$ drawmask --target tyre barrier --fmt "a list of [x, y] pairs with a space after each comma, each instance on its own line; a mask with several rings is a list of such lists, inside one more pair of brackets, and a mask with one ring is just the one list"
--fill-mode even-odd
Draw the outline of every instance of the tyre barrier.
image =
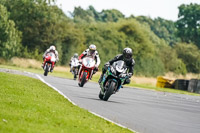
[[188, 86], [188, 91], [190, 92], [199, 93], [200, 95], [200, 80], [196, 79], [191, 79]]
[[158, 76], [160, 77], [157, 77], [157, 80], [156, 87], [163, 88], [172, 88], [180, 90], [189, 91], [189, 92], [198, 93], [200, 94], [200, 79], [193, 79], [189, 80], [181, 79], [171, 80], [164, 78], [162, 76]]
[[174, 88], [180, 90], [188, 90], [189, 80], [180, 79], [176, 79], [174, 83]]

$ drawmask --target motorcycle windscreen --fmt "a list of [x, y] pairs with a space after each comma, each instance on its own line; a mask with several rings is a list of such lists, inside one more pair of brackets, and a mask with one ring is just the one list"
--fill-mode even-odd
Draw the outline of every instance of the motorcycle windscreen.
[[125, 62], [122, 60], [118, 60], [120, 61], [115, 62], [115, 67], [117, 71], [117, 72], [121, 73], [125, 71], [126, 71], [125, 66]]
[[50, 58], [51, 62], [55, 62], [56, 61], [55, 54], [52, 52], [51, 52], [47, 55], [51, 56], [51, 60]]
[[77, 67], [79, 64], [78, 58], [77, 60], [76, 58], [72, 60], [71, 64], [73, 67]]
[[89, 57], [85, 57], [84, 59], [83, 57], [83, 65], [86, 67], [90, 68], [95, 66], [95, 60], [94, 59]]

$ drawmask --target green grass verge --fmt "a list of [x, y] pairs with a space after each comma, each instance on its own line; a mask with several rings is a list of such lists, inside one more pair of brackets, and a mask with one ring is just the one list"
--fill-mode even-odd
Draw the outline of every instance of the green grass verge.
[[35, 79], [23, 76], [5, 73], [0, 73], [0, 132], [3, 133], [19, 132], [40, 133], [60, 133], [58, 132], [67, 133], [130, 133], [131, 131], [127, 129], [122, 128], [112, 123], [98, 117], [81, 108], [75, 106], [62, 96], [51, 88], [46, 85], [37, 79]]
[[[45, 71], [41, 68], [42, 69], [30, 68], [24, 68], [15, 66], [7, 65], [0, 65], [0, 68], [13, 69], [15, 70], [26, 71], [34, 73], [43, 74], [44, 72]], [[56, 71], [56, 70], [51, 73], [49, 71], [48, 75], [60, 77], [67, 78], [73, 78], [73, 76], [69, 71], [68, 73], [66, 68], [66, 71]]]
[[[186, 91], [179, 90], [168, 88], [158, 88], [154, 86], [143, 84], [138, 84], [132, 83], [129, 85], [126, 86], [133, 87], [148, 89], [155, 90], [155, 91], [168, 92], [180, 94], [183, 94], [196, 96], [200, 96], [200, 94], [188, 92]], [[35, 73], [43, 74], [44, 70], [43, 72], [42, 67], [41, 69], [27, 68], [22, 68], [14, 66], [4, 65], [0, 65], [0, 68], [5, 68], [19, 70], [23, 71], [27, 71]], [[54, 71], [53, 73], [49, 73], [49, 75], [60, 77], [73, 79], [73, 75], [69, 72], [67, 70], [65, 71]], [[95, 74], [92, 79], [93, 82], [97, 82], [100, 76], [101, 75]]]

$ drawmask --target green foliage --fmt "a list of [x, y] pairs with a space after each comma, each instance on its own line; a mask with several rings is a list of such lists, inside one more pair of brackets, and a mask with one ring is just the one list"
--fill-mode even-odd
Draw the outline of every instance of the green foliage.
[[142, 57], [152, 55], [150, 54], [155, 54], [155, 47], [152, 43], [150, 39], [149, 41], [148, 29], [147, 29], [140, 24], [135, 20], [133, 19], [134, 20], [122, 21], [118, 24], [120, 24], [119, 28], [119, 32], [121, 32], [127, 37], [123, 40], [125, 40], [125, 47], [129, 47], [133, 49], [133, 55]]
[[[153, 42], [155, 42], [160, 38], [156, 38], [154, 34], [148, 30], [151, 30], [149, 29], [144, 26], [143, 26], [134, 19], [131, 20], [122, 20], [115, 23], [114, 22], [110, 23], [96, 23], [79, 25], [83, 30], [85, 34], [85, 38], [87, 38], [85, 43], [87, 47], [92, 43], [96, 45], [101, 58], [101, 67], [106, 62], [113, 58], [118, 54], [121, 54], [123, 50], [125, 47], [129, 47], [133, 49], [133, 54], [136, 61], [136, 74], [141, 74], [149, 76], [154, 76], [163, 74], [165, 72], [164, 63], [161, 59], [162, 58], [158, 58], [157, 53], [156, 46], [159, 45], [160, 41], [157, 42], [157, 44], [153, 44]], [[143, 67], [148, 66], [146, 69]], [[148, 34], [151, 33], [151, 36]]]
[[167, 72], [171, 71], [176, 73], [177, 74], [186, 74], [187, 71], [186, 68], [185, 64], [184, 64], [180, 58], [179, 60], [176, 52], [173, 48], [168, 45], [164, 44], [166, 45], [163, 45], [159, 46], [159, 56], [164, 64], [165, 68], [166, 73]]
[[[36, 1], [34, 0], [21, 0], [15, 1], [11, 0], [7, 0], [6, 4], [5, 5], [11, 13], [10, 18], [16, 22], [16, 25], [20, 31], [22, 31], [23, 34], [22, 41], [23, 46], [27, 46], [28, 50], [31, 51], [36, 48], [40, 50], [39, 52], [43, 52], [45, 49], [51, 45], [55, 45], [61, 41], [64, 37], [62, 36], [65, 35], [66, 29], [65, 23], [69, 23], [70, 22], [59, 8], [55, 6], [50, 6], [45, 2], [41, 0]], [[17, 7], [22, 7], [20, 8]]]
[[119, 21], [119, 20], [124, 18], [124, 15], [119, 11], [115, 9], [111, 9], [113, 10], [103, 10], [100, 14], [103, 22], [115, 22]]
[[9, 14], [4, 6], [0, 4], [0, 57], [2, 57], [6, 59], [10, 59], [10, 58], [19, 54], [20, 46], [21, 46], [20, 41], [21, 41], [20, 36], [21, 35], [19, 31], [15, 28], [15, 23], [11, 20], [9, 20]]
[[200, 15], [200, 5], [196, 4], [191, 4], [187, 5], [183, 4], [180, 6], [179, 7], [179, 12], [178, 16], [179, 18], [177, 22], [176, 23], [178, 30], [177, 34], [181, 39], [184, 42], [189, 43], [191, 42], [195, 44], [200, 48]]
[[200, 51], [194, 44], [190, 44], [180, 43], [176, 45], [174, 46], [176, 47], [174, 47], [177, 53], [179, 58], [184, 62], [188, 71], [188, 72], [199, 73], [200, 73]]
[[136, 17], [136, 18], [139, 22], [148, 24], [153, 32], [160, 38], [165, 40], [168, 44], [172, 45], [178, 41], [179, 41], [179, 40], [176, 35], [177, 29], [175, 26], [174, 22], [173, 21], [165, 20], [159, 17], [155, 19], [154, 20], [148, 17], [142, 16], [138, 16], [140, 17]]
[[[95, 44], [99, 53], [101, 60], [101, 66], [106, 62], [112, 58], [117, 54], [121, 53], [122, 49], [121, 49], [117, 47], [116, 48], [116, 44], [121, 45], [120, 42], [122, 43], [124, 42], [121, 42], [123, 36], [115, 30], [112, 24], [110, 24], [108, 25], [104, 23], [95, 23], [91, 24], [81, 25], [83, 32], [84, 30], [85, 37], [86, 39], [84, 43], [86, 48], [91, 44]], [[118, 41], [119, 43], [119, 44], [117, 43]], [[80, 52], [82, 52], [81, 50]]]
[[62, 57], [61, 64], [65, 64], [69, 62], [70, 58], [72, 57], [74, 53], [81, 53], [79, 52], [86, 48], [83, 44], [83, 43], [85, 39], [82, 31], [73, 27], [69, 27], [71, 26], [67, 27], [68, 31], [67, 29], [65, 37], [63, 40], [61, 46], [61, 51]]
[[[9, 13], [0, 14], [1, 19], [0, 22], [0, 34], [1, 56], [9, 58], [15, 55], [23, 57], [41, 59], [44, 52], [51, 45], [55, 45], [59, 53], [60, 62], [57, 62], [63, 65], [68, 63], [71, 57], [75, 53], [81, 54], [90, 44], [95, 44], [100, 55], [101, 61], [101, 66], [118, 54], [121, 54], [124, 47], [129, 47], [133, 49], [133, 56], [136, 62], [136, 74], [151, 76], [161, 75], [165, 72], [171, 71], [180, 74], [186, 74], [186, 72], [199, 72], [199, 62], [197, 58], [199, 58], [198, 50], [191, 55], [188, 51], [184, 52], [187, 47], [177, 45], [173, 50], [173, 46], [180, 41], [179, 37], [185, 42], [193, 42], [198, 45], [199, 33], [199, 16], [200, 16], [193, 14], [199, 10], [199, 5], [193, 4], [187, 6], [183, 5], [179, 7], [179, 19], [177, 22], [177, 29], [174, 22], [160, 18], [153, 19], [143, 16], [136, 17], [132, 16], [127, 18], [119, 11], [114, 9], [108, 10], [96, 11], [93, 6], [89, 6], [86, 10], [80, 7], [75, 8], [72, 14], [72, 18], [68, 18], [57, 6], [51, 4], [55, 0], [1, 0], [0, 3], [6, 7]], [[192, 60], [188, 60], [184, 59], [186, 55], [189, 55]], [[182, 53], [176, 49], [179, 49], [177, 47], [183, 47]], [[1, 12], [5, 12], [6, 9], [1, 7]], [[21, 37], [19, 32], [15, 29], [17, 29], [22, 33]], [[22, 40], [22, 48], [20, 45], [20, 40]], [[196, 23], [196, 27], [193, 27], [194, 23]], [[175, 32], [177, 32], [179, 36], [178, 38]], [[191, 49], [196, 51], [196, 47]], [[190, 23], [193, 26], [189, 26]], [[20, 52], [22, 54], [16, 54]]]
[[32, 51], [28, 51], [27, 47], [24, 48], [24, 46], [21, 51], [24, 51], [20, 53], [22, 54], [19, 54], [20, 57], [27, 58], [28, 58], [32, 59], [30, 58], [38, 60], [42, 60], [42, 54], [38, 52], [40, 51], [37, 49], [36, 49]]
[[139, 58], [139, 57], [135, 59], [137, 60], [136, 63], [135, 70], [137, 75], [142, 75], [146, 76], [153, 77], [160, 75], [163, 75], [165, 71], [163, 61], [162, 63], [161, 59], [155, 56], [151, 56], [153, 57], [149, 56], [151, 57]]
[[89, 6], [89, 9], [85, 10], [80, 7], [75, 7], [74, 11], [73, 11], [72, 15], [74, 18], [74, 20], [76, 23], [81, 22], [87, 23], [96, 22], [116, 22], [120, 20], [120, 19], [124, 19], [124, 15], [119, 11], [115, 9], [109, 10], [104, 10], [101, 12], [97, 12], [94, 8], [93, 6]]
[[83, 22], [87, 23], [94, 22], [95, 21], [94, 17], [95, 17], [93, 13], [93, 12], [97, 12], [96, 11], [93, 11], [93, 7], [91, 11], [90, 9], [85, 11], [85, 10], [80, 7], [75, 7], [74, 11], [73, 11], [72, 15], [74, 18], [74, 22], [78, 23], [79, 21], [80, 23]]
[[[58, 48], [59, 56], [61, 60], [61, 64], [65, 64], [66, 62], [70, 57], [69, 57], [71, 49], [79, 44], [82, 44], [83, 37], [82, 32], [75, 28], [75, 27], [71, 20], [65, 16], [63, 12], [56, 6], [50, 6], [46, 1], [42, 0], [34, 1], [36, 0], [21, 0], [15, 1], [11, 0], [7, 0], [4, 4], [9, 10], [11, 13], [10, 18], [16, 22], [16, 25], [21, 32], [22, 30], [22, 43], [25, 48], [22, 49], [22, 52], [25, 57], [29, 57], [35, 54], [31, 54], [27, 55], [27, 51], [29, 53], [35, 53], [32, 51], [38, 51], [39, 54], [42, 54], [50, 45], [54, 45]], [[17, 8], [20, 7], [22, 8]], [[63, 61], [62, 59], [63, 56]]]

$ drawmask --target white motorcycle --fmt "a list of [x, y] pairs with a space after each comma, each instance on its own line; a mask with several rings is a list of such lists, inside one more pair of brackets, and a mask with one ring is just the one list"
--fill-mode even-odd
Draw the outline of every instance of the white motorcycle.
[[73, 58], [75, 59], [72, 59], [71, 64], [71, 70], [73, 71], [71, 71], [74, 76], [74, 80], [76, 80], [78, 74], [78, 70], [79, 66], [80, 66], [79, 61], [77, 58]]

